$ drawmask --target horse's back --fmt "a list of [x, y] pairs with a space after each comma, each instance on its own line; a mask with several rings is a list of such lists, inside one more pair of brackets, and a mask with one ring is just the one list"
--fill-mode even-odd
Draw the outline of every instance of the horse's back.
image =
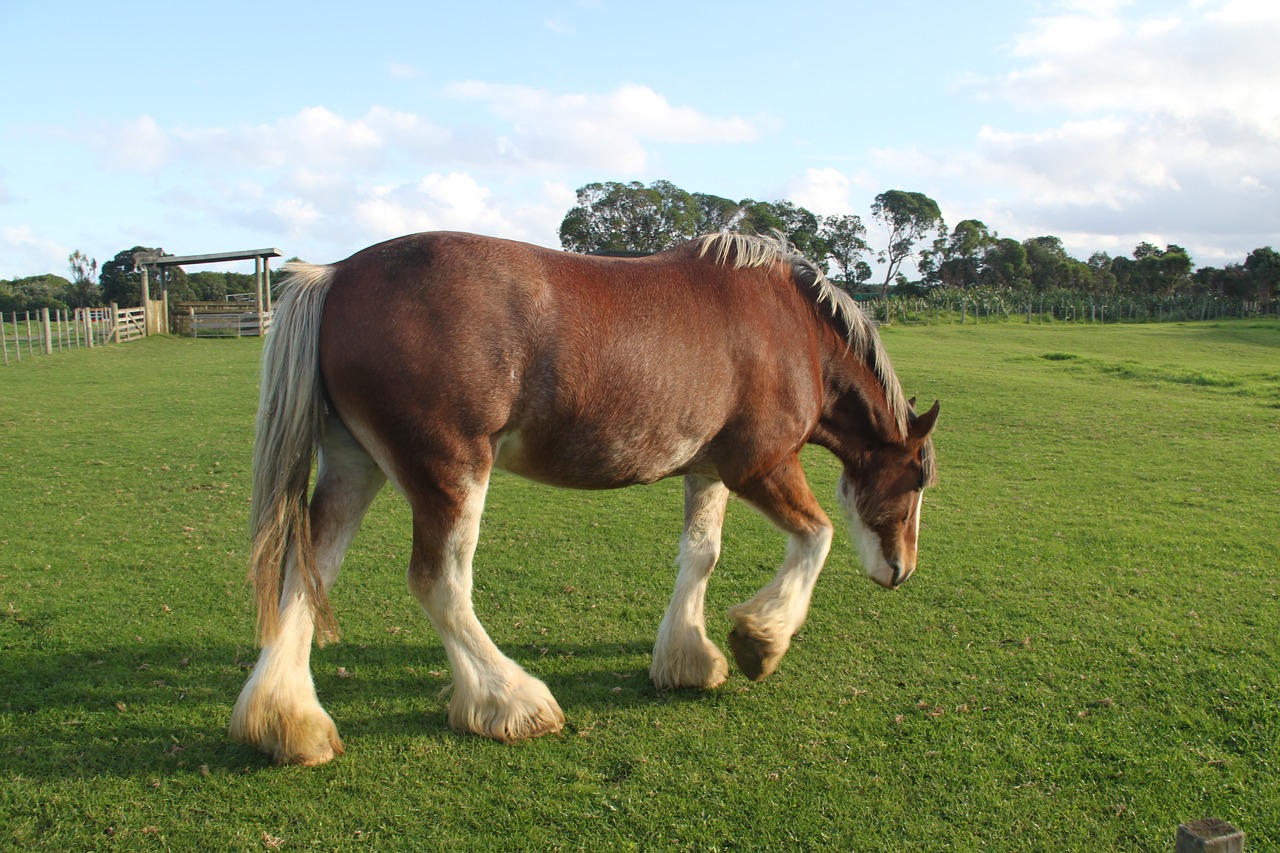
[[604, 487], [649, 481], [715, 462], [707, 458], [717, 437], [728, 431], [759, 429], [763, 408], [775, 407], [767, 419], [783, 432], [803, 431], [816, 410], [815, 365], [804, 361], [806, 326], [786, 289], [771, 285], [764, 270], [733, 270], [684, 249], [640, 259], [593, 258], [473, 234], [418, 234], [371, 247], [336, 265], [321, 332], [321, 362], [325, 384], [343, 419], [363, 422], [376, 433], [401, 432], [404, 444], [446, 450], [487, 442], [498, 464], [535, 479], [567, 486]]

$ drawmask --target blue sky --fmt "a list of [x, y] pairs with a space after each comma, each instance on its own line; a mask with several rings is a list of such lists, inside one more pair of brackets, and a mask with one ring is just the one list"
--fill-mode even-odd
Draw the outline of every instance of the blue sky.
[[1199, 266], [1240, 262], [1252, 248], [1280, 242], [1280, 6], [1273, 0], [1037, 0], [967, 4], [918, 0], [759, 3], [575, 0], [544, 2], [131, 2], [0, 0], [4, 85], [0, 91], [0, 278], [67, 271], [66, 256], [77, 249], [102, 261], [137, 244], [188, 254], [269, 247], [315, 262], [334, 261], [379, 240], [418, 230], [461, 229], [558, 246], [556, 231], [579, 186], [594, 181], [669, 180], [684, 188], [739, 199], [790, 199], [820, 214], [856, 213], [879, 240], [868, 209], [876, 193], [895, 188], [923, 192], [938, 200], [949, 225], [975, 217], [1006, 237], [1060, 236], [1075, 256], [1128, 254], [1139, 241], [1186, 246]]

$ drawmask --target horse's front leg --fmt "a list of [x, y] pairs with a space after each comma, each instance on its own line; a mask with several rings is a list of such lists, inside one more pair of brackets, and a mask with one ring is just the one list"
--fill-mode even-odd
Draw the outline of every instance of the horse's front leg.
[[448, 717], [454, 731], [479, 734], [505, 742], [514, 742], [561, 730], [565, 716], [545, 684], [530, 675], [496, 647], [474, 613], [472, 598], [472, 564], [488, 482], [487, 469], [473, 481], [418, 489], [409, 495], [414, 515], [414, 549], [408, 573], [408, 584], [438, 632], [453, 671]]
[[730, 609], [728, 614], [735, 626], [730, 632], [729, 641], [739, 669], [753, 681], [760, 681], [774, 671], [806, 617], [812, 592], [829, 550], [832, 536], [832, 525], [809, 489], [797, 456], [793, 456], [764, 478], [741, 485], [736, 491], [789, 536], [783, 564], [771, 582], [751, 599]]
[[722, 530], [728, 490], [721, 482], [690, 475], [685, 477], [685, 518], [679, 558], [679, 570], [672, 598], [659, 629], [649, 673], [652, 682], [660, 690], [686, 687], [710, 689], [722, 684], [727, 674], [727, 663], [723, 654], [705, 635], [704, 600], [709, 578], [719, 556]]

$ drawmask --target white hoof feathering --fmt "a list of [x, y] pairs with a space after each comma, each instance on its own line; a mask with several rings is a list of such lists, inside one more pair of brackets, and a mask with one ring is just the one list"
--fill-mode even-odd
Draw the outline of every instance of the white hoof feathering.
[[674, 637], [671, 632], [660, 630], [649, 672], [651, 682], [660, 690], [687, 688], [710, 690], [722, 684], [727, 677], [728, 667], [726, 658], [717, 646], [709, 640], [701, 630], [689, 626]]
[[311, 766], [325, 763], [345, 751], [333, 721], [320, 705], [309, 682], [304, 690], [267, 690], [254, 674], [243, 689], [233, 711], [229, 731], [233, 740], [258, 748], [270, 756], [275, 763]]
[[545, 684], [516, 667], [514, 672], [509, 672], [501, 685], [464, 685], [456, 676], [449, 708], [449, 724], [455, 731], [481, 735], [506, 743], [512, 743], [559, 732], [565, 723], [563, 712]]

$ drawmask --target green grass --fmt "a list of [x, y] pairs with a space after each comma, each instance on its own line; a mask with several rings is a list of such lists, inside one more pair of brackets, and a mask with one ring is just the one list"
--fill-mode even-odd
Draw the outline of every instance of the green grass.
[[[1179, 821], [1217, 815], [1247, 831], [1251, 850], [1280, 846], [1280, 462], [1280, 327], [1274, 321], [1191, 325], [891, 327], [883, 333], [908, 392], [944, 404], [936, 437], [942, 482], [926, 496], [920, 570], [900, 592], [888, 593], [859, 578], [847, 537], [839, 531], [807, 624], [776, 675], [758, 686], [736, 674], [717, 692], [656, 694], [645, 677], [652, 638], [671, 588], [681, 515], [679, 482], [611, 493], [567, 493], [496, 475], [477, 557], [476, 609], [497, 643], [551, 686], [570, 720], [563, 735], [512, 747], [449, 732], [443, 715], [447, 660], [404, 584], [409, 515], [390, 490], [379, 497], [333, 594], [345, 640], [313, 654], [318, 691], [345, 738], [348, 754], [318, 769], [278, 768], [224, 736], [230, 708], [253, 660], [251, 597], [243, 582], [257, 341], [156, 340], [36, 359], [0, 371], [0, 847], [82, 849], [502, 849], [1169, 850]], [[731, 501], [723, 556], [707, 601], [713, 637], [724, 640], [724, 610], [767, 582], [784, 544], [754, 513]], [[815, 492], [834, 515], [835, 462], [818, 450], [806, 457]]]

